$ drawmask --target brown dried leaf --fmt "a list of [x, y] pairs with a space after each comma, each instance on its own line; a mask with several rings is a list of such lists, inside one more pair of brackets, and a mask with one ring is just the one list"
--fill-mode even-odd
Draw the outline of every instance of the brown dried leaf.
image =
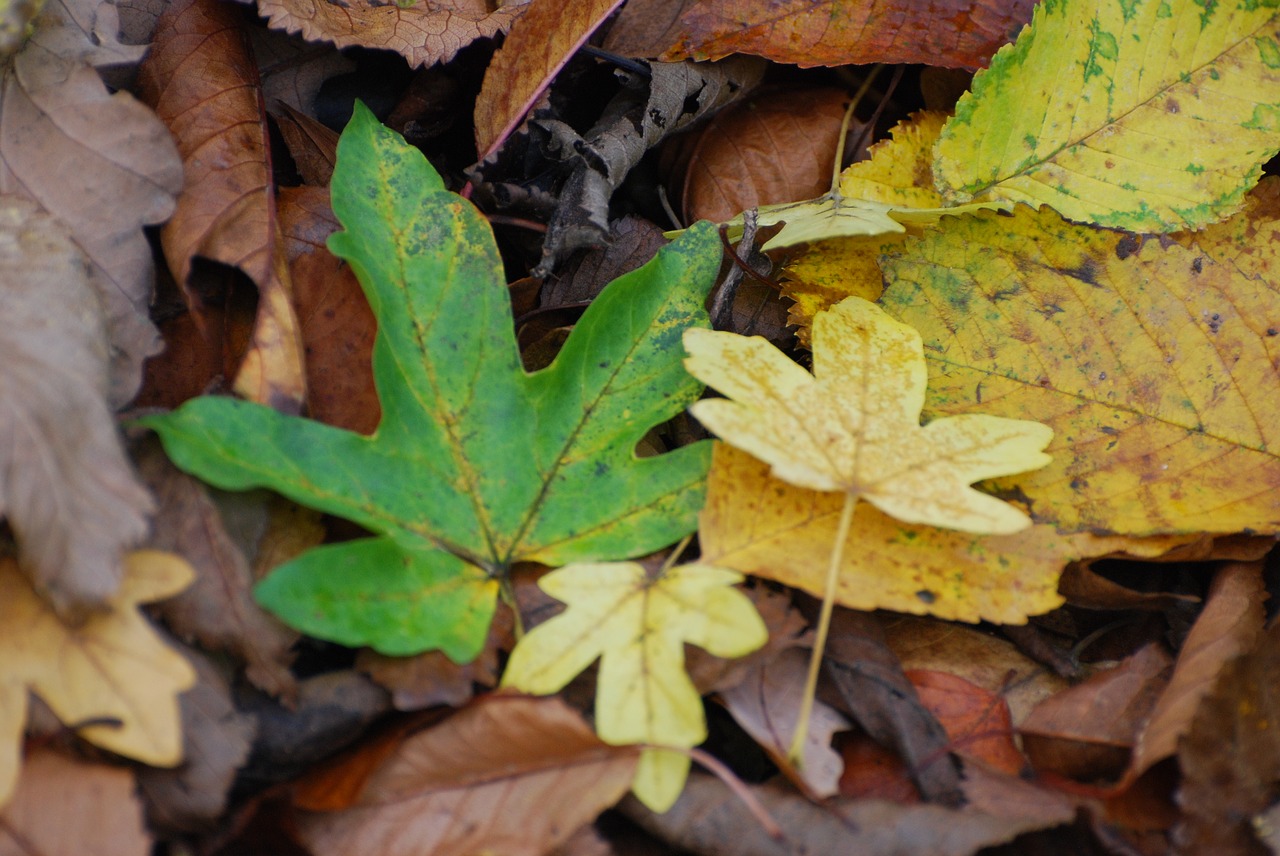
[[333, 77], [355, 71], [357, 64], [342, 54], [325, 46], [313, 44], [297, 36], [260, 27], [247, 28], [255, 61], [260, 71], [263, 98], [266, 105], [282, 104], [314, 118], [315, 102], [325, 81]]
[[[756, 666], [740, 684], [720, 694], [725, 706], [740, 726], [786, 771], [790, 766], [787, 755], [797, 724], [805, 681], [807, 653], [792, 648], [773, 660]], [[837, 794], [843, 765], [839, 754], [830, 747], [834, 732], [850, 729], [851, 724], [842, 714], [820, 701], [816, 701], [808, 725], [801, 764], [795, 772], [816, 799]]]
[[792, 604], [790, 594], [777, 591], [760, 584], [740, 589], [752, 602], [768, 630], [768, 641], [760, 648], [744, 656], [730, 659], [717, 657], [697, 646], [686, 647], [686, 670], [698, 691], [703, 695], [730, 689], [746, 678], [747, 674], [762, 664], [766, 664], [792, 648], [811, 647], [812, 634], [804, 617]]
[[1184, 818], [1175, 831], [1176, 852], [1191, 854], [1265, 854], [1268, 850], [1259, 841], [1251, 820], [1274, 803], [1275, 783], [1280, 780], [1280, 688], [1275, 675], [1280, 674], [1280, 623], [1267, 628], [1255, 649], [1223, 667], [1213, 691], [1202, 700], [1189, 729], [1180, 742], [1179, 762], [1184, 776], [1177, 798]]
[[[339, 134], [308, 115], [285, 103], [281, 103], [279, 111], [274, 114], [277, 125], [303, 180], [309, 185], [319, 188], [327, 188], [336, 164], [336, 150]], [[285, 207], [284, 193], [292, 188], [281, 188], [280, 193], [280, 208]], [[283, 221], [285, 215], [282, 209], [280, 216]], [[290, 251], [291, 260], [294, 254]], [[325, 199], [327, 208], [327, 193]]]
[[198, 256], [239, 268], [256, 283], [260, 296], [253, 340], [237, 375], [233, 388], [246, 397], [292, 413], [299, 410], [305, 393], [301, 343], [290, 299], [292, 288], [284, 258], [282, 235], [275, 217], [266, 118], [261, 109], [261, 97], [238, 9], [212, 0], [176, 0], [160, 18], [152, 51], [139, 74], [139, 88], [178, 141], [186, 172], [185, 186], [174, 215], [160, 233], [167, 261], [194, 310], [201, 301], [188, 289], [193, 260]]
[[229, 651], [248, 666], [246, 676], [257, 686], [271, 694], [292, 697], [297, 685], [288, 668], [293, 659], [291, 648], [299, 635], [260, 608], [252, 598], [251, 587], [254, 581], [245, 555], [227, 534], [221, 516], [202, 483], [171, 465], [157, 440], [153, 435], [138, 445], [135, 458], [141, 475], [155, 497], [158, 505], [150, 546], [183, 555], [197, 572], [194, 585], [156, 608], [176, 636], [196, 641], [209, 651]]
[[1020, 726], [1024, 748], [1036, 768], [1083, 780], [1114, 779], [1125, 769], [1138, 732], [1170, 678], [1172, 660], [1158, 644], [1148, 644], [1119, 664], [1043, 701]]
[[284, 188], [279, 193], [279, 215], [293, 280], [295, 302], [305, 353], [308, 413], [314, 419], [363, 434], [373, 434], [381, 417], [381, 406], [374, 389], [371, 358], [377, 324], [363, 292], [350, 267], [329, 253], [324, 241], [339, 226], [329, 205], [329, 189], [320, 187]]
[[193, 649], [186, 649], [183, 654], [195, 668], [197, 684], [180, 697], [184, 763], [175, 769], [144, 768], [138, 772], [138, 784], [147, 804], [147, 815], [150, 826], [174, 834], [210, 831], [226, 809], [227, 798], [237, 771], [248, 758], [256, 727], [253, 717], [240, 712], [234, 707], [228, 682], [209, 658]]
[[[684, 0], [677, 20], [667, 0], [635, 0], [627, 5], [611, 33], [606, 48], [627, 55], [652, 56], [660, 53], [662, 60], [714, 60], [732, 53], [745, 53], [802, 66], [884, 63], [911, 63], [975, 69], [986, 65], [997, 48], [1012, 40], [1030, 19], [1034, 0], [931, 0], [927, 3], [896, 0]], [[658, 29], [645, 21], [674, 21], [674, 26]]]
[[[735, 105], [715, 115], [697, 134], [683, 140], [680, 208], [687, 224], [703, 218], [721, 223], [755, 206], [798, 201], [818, 197], [830, 189], [847, 93], [839, 88], [774, 91]], [[857, 127], [852, 127], [849, 135], [857, 137]]]
[[136, 61], [144, 49], [119, 44], [115, 6], [101, 0], [48, 0], [36, 21], [34, 36], [3, 70], [0, 94], [0, 192], [25, 197], [64, 223], [73, 242], [88, 259], [99, 295], [111, 347], [108, 400], [114, 409], [128, 401], [139, 387], [143, 359], [157, 351], [161, 343], [147, 315], [154, 278], [152, 256], [141, 227], [163, 221], [171, 214], [182, 180], [181, 164], [166, 129], [147, 108], [124, 92], [110, 94], [92, 66]]
[[92, 267], [60, 223], [23, 198], [2, 195], [0, 203], [0, 360], [5, 368], [0, 376], [0, 445], [8, 451], [0, 471], [0, 512], [7, 516], [19, 544], [22, 569], [61, 615], [74, 618], [104, 606], [122, 579], [122, 552], [144, 537], [152, 503], [125, 456], [108, 403], [108, 339], [101, 303], [90, 282]]
[[658, 816], [629, 798], [621, 806], [624, 812], [646, 830], [674, 846], [705, 856], [780, 856], [784, 854], [857, 854], [861, 856], [900, 856], [904, 854], [929, 854], [933, 856], [968, 856], [985, 847], [1007, 842], [1023, 833], [1071, 822], [1075, 808], [1069, 805], [1052, 806], [1056, 811], [1040, 809], [1024, 817], [990, 814], [970, 807], [955, 809], [927, 804], [905, 806], [877, 800], [836, 800], [819, 806], [776, 784], [749, 787], [751, 792], [783, 830], [783, 841], [773, 840], [737, 797], [718, 779], [694, 772], [678, 802], [666, 813]]
[[81, 856], [90, 851], [96, 856], [147, 856], [151, 851], [151, 839], [143, 824], [142, 811], [134, 791], [133, 775], [126, 769], [75, 761], [48, 750], [40, 750], [27, 756], [14, 798], [0, 812], [0, 853], [25, 856]]
[[1260, 562], [1236, 562], [1223, 565], [1216, 573], [1203, 608], [1182, 646], [1170, 680], [1139, 735], [1127, 781], [1131, 781], [1159, 761], [1174, 754], [1179, 740], [1191, 727], [1193, 717], [1203, 698], [1211, 692], [1225, 664], [1252, 649], [1262, 631], [1265, 617], [1264, 603], [1267, 598]]
[[1164, 592], [1137, 591], [1110, 580], [1094, 571], [1088, 562], [1079, 562], [1068, 565], [1059, 581], [1059, 592], [1071, 604], [1091, 609], [1121, 610], [1130, 609], [1150, 611], [1159, 611], [1178, 603], [1197, 603], [1199, 598], [1189, 595]]
[[440, 724], [409, 738], [368, 778], [354, 807], [334, 813], [300, 812], [298, 820], [302, 837], [316, 856], [374, 852], [383, 856], [405, 856], [421, 854], [469, 856], [479, 852], [501, 853], [505, 856], [539, 856], [559, 844], [626, 793], [634, 774], [637, 754], [633, 749], [603, 745], [579, 715], [557, 699], [502, 695], [486, 697]]
[[474, 120], [477, 151], [481, 162], [493, 154], [516, 128], [542, 92], [548, 87], [555, 76], [600, 24], [621, 4], [623, 0], [586, 0], [567, 4], [559, 0], [531, 0], [510, 30], [504, 43], [488, 66], [476, 104]]
[[362, 47], [390, 50], [401, 54], [412, 66], [423, 66], [451, 60], [463, 47], [480, 38], [490, 38], [507, 29], [525, 7], [521, 0], [504, 4], [496, 10], [485, 0], [430, 0], [406, 6], [360, 0], [338, 3], [327, 0], [259, 0], [258, 9], [272, 27], [299, 34], [308, 41], [332, 42], [337, 48]]
[[884, 622], [886, 641], [906, 670], [930, 670], [947, 672], [1000, 695], [1008, 703], [1014, 725], [1020, 725], [1039, 702], [1067, 688], [1068, 683], [1022, 653], [1005, 639], [957, 624], [925, 618], [894, 616]]
[[948, 735], [951, 751], [962, 758], [978, 760], [991, 769], [1014, 775], [1019, 774], [1026, 765], [1026, 760], [1014, 741], [1011, 714], [1007, 703], [1002, 696], [949, 673], [929, 670], [911, 670], [906, 672], [922, 703], [940, 722]]

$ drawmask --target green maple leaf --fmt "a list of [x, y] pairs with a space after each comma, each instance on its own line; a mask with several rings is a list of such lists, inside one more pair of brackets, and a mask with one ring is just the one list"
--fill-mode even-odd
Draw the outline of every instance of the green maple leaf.
[[438, 648], [459, 663], [475, 658], [483, 643], [498, 588], [513, 563], [526, 560], [548, 564], [621, 559], [650, 552], [694, 530], [709, 461], [709, 444], [697, 443], [657, 457], [637, 458], [634, 449], [645, 433], [695, 400], [702, 388], [682, 367], [681, 335], [687, 327], [709, 325], [702, 305], [719, 266], [718, 239], [708, 223], [696, 227], [643, 268], [613, 282], [590, 306], [551, 367], [530, 375], [521, 368], [501, 262], [486, 221], [467, 201], [449, 191], [425, 159], [360, 106], [340, 141], [332, 188], [334, 210], [345, 230], [330, 237], [330, 249], [352, 265], [379, 323], [372, 364], [384, 417], [371, 438], [226, 397], [202, 397], [167, 415], [142, 420], [157, 431], [175, 464], [222, 489], [270, 488], [297, 502], [356, 522], [377, 536], [314, 549], [280, 567], [255, 590], [259, 601], [295, 628], [319, 637], [399, 656]]

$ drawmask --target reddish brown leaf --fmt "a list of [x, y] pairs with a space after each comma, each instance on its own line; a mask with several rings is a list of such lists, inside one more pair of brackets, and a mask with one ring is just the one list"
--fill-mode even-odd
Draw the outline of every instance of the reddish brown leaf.
[[[234, 390], [249, 398], [289, 411], [299, 410], [304, 394], [301, 344], [290, 299], [292, 288], [283, 255], [282, 238], [275, 216], [265, 115], [254, 69], [237, 9], [213, 0], [177, 0], [159, 19], [153, 50], [139, 75], [139, 88], [178, 141], [186, 172], [185, 187], [173, 217], [160, 233], [168, 264], [180, 285], [188, 289], [192, 263], [199, 256], [239, 268], [258, 285], [260, 296], [253, 341], [236, 376]], [[188, 293], [193, 309], [199, 307], [199, 299]]]
[[339, 226], [330, 207], [327, 187], [283, 188], [280, 193], [280, 220], [292, 274], [295, 301], [305, 353], [308, 414], [319, 421], [365, 434], [373, 434], [381, 417], [381, 408], [373, 384], [371, 359], [376, 323], [363, 292], [351, 269], [327, 251], [324, 240]]
[[1194, 604], [1198, 600], [1194, 596], [1154, 591], [1139, 591], [1128, 588], [1112, 581], [1092, 570], [1089, 563], [1077, 562], [1068, 566], [1059, 581], [1059, 592], [1069, 603], [1091, 609], [1109, 609], [1114, 610], [1131, 609], [1151, 611], [1160, 611], [1178, 602]]
[[1180, 745], [1179, 761], [1184, 779], [1177, 798], [1184, 818], [1175, 835], [1178, 852], [1190, 854], [1265, 854], [1268, 850], [1259, 842], [1251, 819], [1272, 806], [1275, 799], [1275, 783], [1280, 780], [1280, 685], [1275, 678], [1280, 672], [1280, 625], [1273, 625], [1261, 636], [1257, 648], [1223, 667], [1213, 691], [1203, 699]]
[[953, 623], [905, 616], [896, 616], [885, 622], [886, 641], [907, 670], [927, 669], [946, 672], [1000, 695], [1008, 704], [1015, 727], [1020, 724], [1037, 704], [1067, 687], [1067, 682], [1020, 652], [1004, 639]]
[[1011, 717], [1007, 703], [1001, 696], [948, 673], [926, 670], [912, 670], [905, 673], [915, 687], [922, 703], [941, 723], [949, 738], [949, 749], [962, 757], [981, 761], [990, 769], [1016, 775], [1026, 767], [1026, 760], [1015, 744]]
[[637, 755], [634, 750], [603, 745], [577, 713], [555, 698], [538, 699], [505, 695], [491, 696], [472, 705], [440, 724], [405, 740], [365, 783], [358, 802], [347, 810], [333, 813], [302, 812], [299, 818], [300, 833], [316, 856], [361, 853], [395, 856], [424, 853], [465, 856], [480, 852], [538, 856], [559, 844], [626, 793], [634, 773]]
[[[631, 0], [616, 24], [605, 47], [625, 55], [660, 56], [663, 60], [716, 59], [732, 53], [747, 53], [802, 66], [880, 63], [922, 63], [936, 66], [972, 68], [984, 67], [998, 48], [1013, 39], [1031, 17], [1032, 0], [873, 0], [684, 0], [676, 14], [667, 0]], [[675, 25], [664, 27], [652, 25], [670, 21]]]
[[492, 37], [508, 28], [524, 8], [521, 1], [506, 3], [496, 10], [485, 0], [447, 0], [437, 3], [422, 3], [405, 6], [359, 0], [339, 4], [322, 0], [260, 0], [258, 8], [272, 27], [299, 34], [308, 41], [332, 42], [337, 48], [364, 47], [395, 51], [416, 67], [450, 60], [464, 47], [477, 39]]
[[1171, 666], [1170, 656], [1158, 644], [1148, 644], [1113, 668], [1095, 675], [1088, 680], [1043, 701], [1020, 726], [1024, 748], [1038, 770], [1048, 770], [1081, 780], [1116, 778], [1126, 767], [1139, 728], [1149, 715], [1160, 693], [1168, 683]]
[[181, 162], [166, 129], [146, 107], [124, 92], [109, 93], [93, 67], [136, 62], [143, 50], [117, 42], [115, 6], [101, 0], [48, 0], [36, 21], [32, 38], [3, 70], [3, 88], [0, 97], [0, 192], [23, 196], [58, 218], [93, 269], [94, 288], [98, 289], [111, 347], [108, 401], [114, 409], [126, 403], [138, 389], [143, 360], [161, 346], [148, 314], [154, 279], [153, 257], [141, 228], [167, 219], [183, 182]]
[[1174, 754], [1179, 740], [1191, 726], [1192, 719], [1203, 698], [1212, 690], [1225, 664], [1253, 648], [1263, 628], [1266, 596], [1261, 562], [1237, 562], [1223, 565], [1215, 576], [1204, 607], [1183, 644], [1168, 685], [1160, 696], [1138, 738], [1132, 766], [1127, 777], [1130, 781], [1159, 761]]
[[143, 825], [142, 811], [134, 792], [133, 775], [125, 769], [74, 761], [48, 750], [33, 753], [26, 758], [15, 796], [0, 812], [0, 852], [24, 856], [79, 856], [91, 852], [97, 856], [147, 856], [151, 851], [151, 841]]
[[531, 0], [510, 30], [504, 43], [488, 67], [476, 104], [474, 123], [479, 160], [484, 161], [500, 147], [555, 76], [598, 26], [621, 4], [623, 0], [584, 0], [567, 4], [558, 0]]
[[290, 650], [299, 635], [262, 610], [251, 597], [252, 576], [246, 556], [227, 534], [221, 517], [202, 483], [176, 469], [165, 456], [157, 438], [149, 437], [137, 447], [135, 458], [140, 473], [158, 501], [151, 546], [183, 555], [197, 572], [194, 585], [156, 607], [174, 633], [214, 651], [229, 651], [248, 666], [246, 676], [256, 685], [274, 695], [292, 697], [297, 687], [288, 667], [294, 658]]
[[[715, 115], [699, 132], [681, 141], [682, 152], [674, 184], [683, 188], [678, 199], [686, 224], [701, 219], [723, 222], [754, 206], [797, 201], [818, 197], [830, 189], [841, 124], [848, 95], [838, 88], [777, 91], [752, 97]], [[853, 137], [859, 133], [856, 124], [849, 131]]]
[[153, 503], [126, 459], [108, 403], [108, 337], [97, 294], [91, 286], [88, 261], [59, 222], [23, 198], [0, 195], [0, 364], [4, 365], [0, 394], [0, 514], [6, 516], [19, 544], [22, 569], [63, 617], [83, 617], [88, 611], [103, 607], [122, 579], [122, 552], [143, 538]]

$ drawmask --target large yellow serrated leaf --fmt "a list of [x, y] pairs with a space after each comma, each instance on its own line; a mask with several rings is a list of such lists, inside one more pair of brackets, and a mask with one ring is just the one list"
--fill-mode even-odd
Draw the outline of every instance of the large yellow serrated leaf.
[[1205, 225], [1231, 213], [1257, 178], [1262, 164], [1280, 148], [1280, 13], [1272, 0], [1048, 0], [1037, 7], [1032, 23], [1014, 44], [1002, 49], [959, 104], [939, 143], [934, 171], [943, 194], [955, 202], [986, 199], [1049, 205], [1070, 219], [1137, 231], [1168, 231]]
[[[1249, 220], [1250, 213], [1204, 237], [1209, 243], [1191, 247], [1070, 224], [1049, 210], [1019, 207], [1012, 217], [981, 216], [959, 221], [906, 245], [900, 257], [883, 260], [887, 286], [882, 301], [889, 313], [922, 331], [930, 364], [928, 412], [953, 414], [975, 411], [1041, 419], [1055, 429], [1052, 465], [1015, 481], [1036, 520], [1063, 530], [1140, 535], [1187, 532], [1277, 532], [1280, 523], [1280, 293], [1273, 270], [1280, 222]], [[1255, 235], [1250, 257], [1212, 241], [1247, 232]]]
[[[806, 251], [783, 269], [783, 295], [794, 301], [787, 321], [797, 326], [796, 337], [803, 346], [810, 347], [810, 328], [814, 315], [853, 295], [875, 302], [883, 290], [878, 255], [902, 243], [909, 234], [919, 235], [918, 228], [903, 232], [831, 238], [810, 245]], [[932, 209], [945, 204], [933, 183], [931, 166], [933, 148], [947, 115], [934, 111], [922, 111], [892, 128], [891, 137], [872, 146], [869, 159], [854, 164], [843, 171], [839, 189], [842, 196], [909, 208]], [[905, 218], [900, 210], [893, 216]]]
[[1025, 514], [1009, 504], [968, 487], [972, 482], [1045, 466], [1049, 459], [1041, 452], [1053, 433], [1041, 423], [977, 414], [940, 419], [921, 427], [919, 420], [925, 397], [926, 367], [919, 334], [866, 301], [853, 296], [818, 316], [813, 326], [813, 375], [804, 370], [764, 339], [706, 330], [687, 330], [684, 337], [689, 372], [729, 397], [696, 402], [690, 412], [718, 436], [771, 464], [774, 475], [797, 486], [852, 495], [901, 520], [977, 533], [1008, 534], [1031, 525]]
[[[1056, 588], [1061, 569], [1070, 561], [1120, 552], [1151, 558], [1185, 542], [1187, 538], [1140, 539], [1085, 534], [1062, 536], [1051, 525], [1037, 525], [1012, 535], [982, 536], [899, 522], [864, 503], [857, 508], [845, 549], [836, 594], [837, 603], [851, 608], [869, 610], [879, 608], [969, 622], [1024, 623], [1029, 616], [1048, 612], [1063, 603]], [[795, 487], [769, 475], [768, 465], [722, 442], [716, 446], [709, 478], [707, 503], [700, 518], [699, 537], [705, 562], [776, 581], [820, 596], [844, 497]]]
[[[136, 604], [171, 596], [189, 585], [194, 575], [188, 564], [175, 554], [139, 550], [124, 557], [125, 575], [118, 592], [110, 599], [112, 611], [93, 615], [74, 629], [63, 624], [44, 601], [37, 596], [11, 559], [0, 562], [0, 715], [0, 804], [9, 798], [17, 776], [28, 692], [38, 695], [61, 720], [87, 740], [112, 751], [154, 766], [171, 766], [180, 762], [182, 748], [177, 695], [194, 684], [194, 671], [180, 655], [165, 645], [139, 612]], [[105, 719], [107, 723], [80, 726]]]
[[[644, 743], [692, 748], [707, 737], [701, 698], [684, 669], [684, 643], [692, 643], [719, 657], [741, 657], [765, 644], [768, 630], [749, 599], [731, 586], [743, 578], [735, 571], [697, 564], [672, 567], [652, 580], [638, 563], [572, 564], [544, 576], [538, 584], [549, 594], [567, 604], [566, 611], [526, 633], [513, 651], [502, 684], [534, 694], [554, 694], [599, 657], [600, 665], [596, 698], [596, 727], [601, 740], [614, 745]], [[678, 797], [688, 773], [690, 759], [682, 753], [647, 749], [641, 756], [632, 790], [654, 811], [666, 811]]]

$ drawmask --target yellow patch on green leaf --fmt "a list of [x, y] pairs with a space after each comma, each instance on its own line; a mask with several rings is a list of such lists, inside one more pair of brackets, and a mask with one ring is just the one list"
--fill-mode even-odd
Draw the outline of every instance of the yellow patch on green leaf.
[[[502, 684], [532, 694], [555, 694], [599, 657], [600, 663], [596, 696], [596, 730], [603, 741], [615, 745], [643, 743], [693, 748], [707, 737], [701, 698], [684, 669], [684, 643], [692, 643], [719, 657], [740, 657], [762, 646], [768, 638], [765, 625], [749, 599], [731, 586], [743, 578], [735, 571], [698, 564], [671, 567], [654, 579], [637, 563], [574, 564], [545, 575], [538, 584], [545, 592], [567, 604], [566, 611], [529, 631], [513, 650]], [[632, 789], [638, 798], [655, 811], [666, 811], [680, 794], [689, 769], [689, 756], [676, 752], [652, 749], [643, 752]]]
[[1221, 219], [1237, 207], [1265, 163], [1280, 147], [1280, 68], [1275, 61], [1280, 12], [1273, 3], [1233, 0], [1209, 3], [1181, 0], [1062, 0], [1040, 4], [1016, 43], [1002, 49], [957, 105], [956, 116], [941, 133], [934, 170], [940, 190], [952, 201], [991, 200], [1050, 205], [1068, 219], [1145, 232], [1193, 228]]

